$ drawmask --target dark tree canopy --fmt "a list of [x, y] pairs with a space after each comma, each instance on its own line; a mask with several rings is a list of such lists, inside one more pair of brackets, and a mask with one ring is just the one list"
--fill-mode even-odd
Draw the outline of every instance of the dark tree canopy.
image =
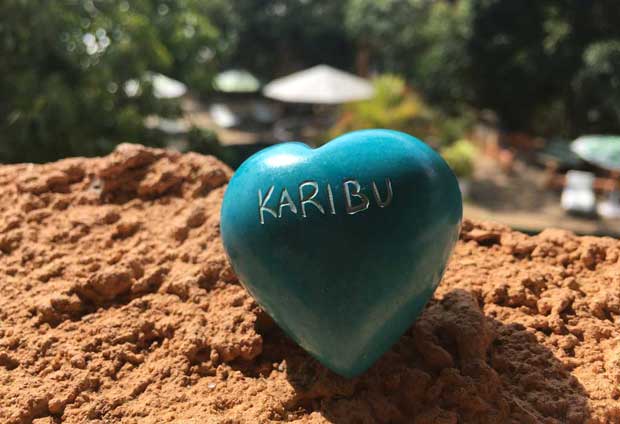
[[[321, 62], [369, 76], [378, 73], [400, 74], [427, 102], [447, 117], [459, 117], [472, 110], [491, 109], [497, 112], [505, 128], [548, 136], [574, 136], [586, 132], [620, 133], [620, 3], [616, 0], [344, 0], [81, 0], [53, 1], [3, 0], [0, 7], [0, 161], [44, 161], [71, 155], [91, 155], [106, 152], [119, 142], [133, 140], [156, 145], [160, 141], [143, 127], [144, 118], [151, 114], [170, 116], [178, 111], [176, 103], [155, 98], [145, 74], [159, 72], [184, 81], [194, 93], [209, 97], [215, 72], [231, 68], [247, 68], [264, 81]], [[128, 80], [141, 80], [140, 90], [130, 96], [125, 89]]]
[[117, 1], [96, 0], [90, 1], [36, 2], [24, 0], [6, 0], [0, 3], [0, 155], [0, 161], [43, 161], [70, 155], [91, 155], [109, 151], [118, 141], [139, 140], [144, 143], [157, 143], [144, 131], [143, 120], [147, 115], [155, 113], [165, 115], [174, 113], [175, 105], [171, 102], [159, 101], [153, 97], [148, 81], [143, 81], [138, 92], [130, 97], [124, 88], [128, 80], [143, 78], [148, 72], [163, 72], [189, 81], [208, 78], [216, 69], [211, 57], [217, 52], [220, 33], [203, 12], [202, 0], [158, 2], [147, 0]]
[[228, 67], [241, 67], [253, 71], [266, 80], [317, 64], [324, 63], [341, 68], [350, 69], [354, 55], [354, 50], [343, 25], [343, 11], [342, 2], [329, 0], [283, 0], [279, 1], [263, 0], [230, 0], [234, 16], [227, 28], [236, 41], [236, 48], [229, 57], [227, 63]]

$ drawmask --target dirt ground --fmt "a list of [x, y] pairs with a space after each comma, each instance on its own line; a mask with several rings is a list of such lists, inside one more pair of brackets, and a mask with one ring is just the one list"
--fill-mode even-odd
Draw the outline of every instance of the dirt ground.
[[219, 235], [219, 207], [230, 171], [214, 158], [191, 154], [185, 155], [123, 144], [107, 158], [71, 159], [44, 165], [0, 166], [0, 423], [255, 423], [278, 422], [319, 423], [611, 423], [620, 421], [620, 243], [612, 238], [578, 237], [563, 230], [546, 230], [532, 238], [502, 226], [465, 221], [453, 258], [434, 299], [406, 334], [365, 374], [351, 381], [332, 374], [291, 342], [245, 292], [227, 262]]

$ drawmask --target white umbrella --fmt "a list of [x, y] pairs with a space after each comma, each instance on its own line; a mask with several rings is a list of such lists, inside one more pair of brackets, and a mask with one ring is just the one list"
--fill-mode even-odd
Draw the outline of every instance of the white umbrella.
[[222, 72], [216, 75], [213, 82], [214, 87], [218, 90], [224, 92], [253, 92], [258, 91], [260, 87], [260, 83], [256, 77], [247, 71], [243, 70], [237, 70], [233, 69]]
[[325, 65], [319, 65], [275, 80], [266, 85], [263, 91], [265, 96], [287, 102], [321, 104], [337, 104], [368, 99], [374, 95], [374, 89], [370, 82], [354, 75]]
[[[145, 74], [142, 79], [144, 81], [148, 81], [152, 84], [154, 97], [161, 99], [169, 99], [183, 97], [187, 91], [187, 86], [181, 82], [162, 74], [148, 71]], [[129, 79], [124, 84], [124, 91], [128, 97], [135, 97], [140, 93], [141, 85], [141, 81], [138, 79]]]
[[592, 135], [590, 136], [584, 136], [580, 137], [571, 143], [571, 150], [585, 160], [607, 170], [614, 171], [620, 171], [620, 136], [606, 135]]
[[181, 82], [159, 73], [153, 73], [149, 75], [152, 81], [153, 87], [153, 95], [157, 98], [162, 98], [164, 99], [181, 97], [187, 93], [187, 86]]

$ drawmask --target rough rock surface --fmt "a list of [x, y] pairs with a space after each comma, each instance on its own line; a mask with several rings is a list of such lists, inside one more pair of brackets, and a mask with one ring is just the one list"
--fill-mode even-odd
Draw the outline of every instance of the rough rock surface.
[[70, 159], [47, 165], [14, 165], [0, 167], [0, 423], [260, 423], [264, 422], [335, 423], [555, 423], [620, 422], [620, 244], [617, 240], [577, 236], [551, 229], [532, 238], [497, 225], [464, 222], [461, 238], [439, 291], [415, 324], [381, 360], [359, 379], [347, 380], [330, 373], [287, 339], [238, 283], [224, 255], [219, 235], [219, 206], [230, 170], [213, 158], [192, 154], [183, 155], [126, 144], [104, 159]]

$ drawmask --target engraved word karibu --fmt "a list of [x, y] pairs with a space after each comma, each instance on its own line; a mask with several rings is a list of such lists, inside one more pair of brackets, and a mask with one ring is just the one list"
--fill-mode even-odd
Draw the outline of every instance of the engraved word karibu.
[[[296, 214], [300, 211], [303, 218], [307, 218], [307, 207], [311, 206], [315, 208], [322, 214], [326, 214], [326, 210], [317, 198], [319, 191], [319, 183], [314, 180], [305, 180], [298, 185], [299, 209], [286, 187], [281, 190], [278, 202], [273, 209], [268, 204], [275, 189], [274, 185], [270, 186], [264, 196], [261, 189], [258, 189], [258, 204], [259, 220], [261, 224], [265, 224], [265, 213], [269, 214], [276, 218], [282, 218], [284, 209], [288, 209], [290, 213]], [[367, 210], [371, 203], [368, 195], [364, 193], [358, 179], [344, 179], [342, 183], [345, 210], [346, 214], [352, 215]], [[385, 178], [386, 194], [382, 200], [376, 181], [371, 182], [372, 195], [379, 208], [385, 208], [391, 204], [393, 197], [392, 184], [390, 178]], [[331, 215], [337, 215], [332, 186], [328, 183], [326, 187], [328, 202], [328, 210]]]

